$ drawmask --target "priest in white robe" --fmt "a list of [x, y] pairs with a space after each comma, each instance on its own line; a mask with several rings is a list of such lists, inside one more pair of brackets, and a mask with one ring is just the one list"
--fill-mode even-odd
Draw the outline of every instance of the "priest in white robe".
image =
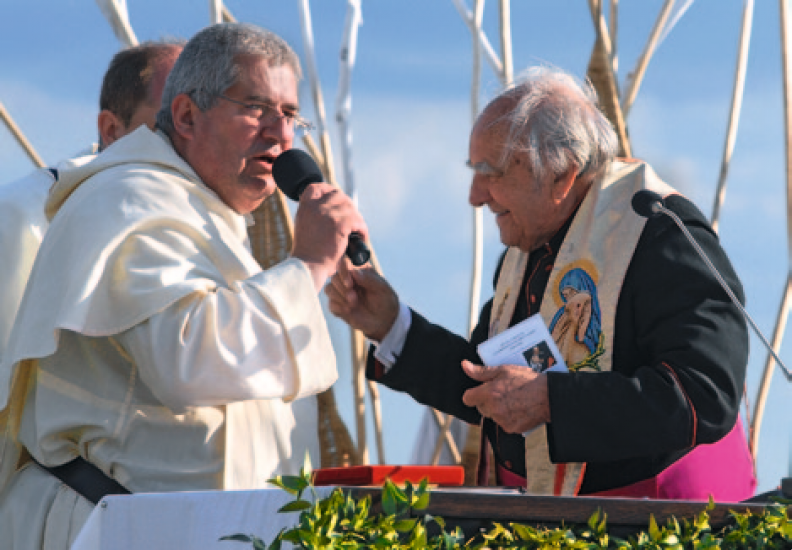
[[[5, 549], [68, 548], [93, 507], [89, 493], [106, 482], [131, 492], [262, 488], [273, 475], [297, 473], [307, 453], [318, 456], [315, 400], [300, 400], [327, 389], [337, 378], [335, 358], [317, 294], [343, 255], [350, 232], [368, 232], [350, 199], [327, 184], [313, 184], [303, 193], [295, 220], [294, 246], [291, 258], [264, 272], [250, 253], [247, 235], [248, 214], [273, 192], [272, 163], [309, 124], [299, 116], [297, 85], [301, 70], [296, 55], [280, 37], [247, 24], [219, 24], [204, 29], [189, 41], [166, 82], [156, 133], [143, 127], [113, 144], [92, 162], [61, 174], [46, 203], [51, 226], [43, 242], [0, 371], [0, 488], [0, 531]], [[82, 465], [99, 470], [93, 482]]]

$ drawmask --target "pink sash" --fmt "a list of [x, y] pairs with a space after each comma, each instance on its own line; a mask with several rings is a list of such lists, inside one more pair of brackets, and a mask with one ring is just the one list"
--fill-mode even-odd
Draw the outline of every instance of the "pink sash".
[[[710, 494], [716, 502], [740, 502], [753, 496], [757, 485], [752, 458], [750, 454], [741, 419], [739, 417], [734, 427], [724, 438], [715, 443], [699, 445], [689, 453], [654, 477], [626, 486], [590, 494], [584, 496], [642, 498], [697, 501], [708, 501]], [[498, 485], [526, 487], [526, 479], [498, 465]]]
[[708, 501], [710, 496], [717, 502], [740, 502], [753, 496], [757, 485], [752, 458], [750, 454], [741, 419], [739, 417], [734, 427], [724, 438], [715, 443], [699, 445], [686, 455], [653, 478], [620, 488], [595, 493], [589, 496], [626, 497], [697, 501]]

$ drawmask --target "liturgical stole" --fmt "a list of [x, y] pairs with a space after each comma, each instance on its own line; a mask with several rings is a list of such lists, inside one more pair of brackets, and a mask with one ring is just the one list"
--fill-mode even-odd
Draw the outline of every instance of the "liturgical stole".
[[[615, 315], [623, 280], [646, 220], [634, 212], [630, 201], [637, 191], [648, 188], [664, 197], [676, 191], [659, 179], [650, 166], [641, 161], [614, 161], [600, 184], [594, 184], [583, 201], [560, 248], [543, 297], [540, 313], [570, 371], [605, 372], [611, 369]], [[546, 429], [544, 424], [525, 434], [526, 483], [529, 494], [570, 496], [578, 493], [585, 470], [585, 463], [550, 463]], [[490, 338], [509, 327], [527, 267], [528, 254], [512, 246], [506, 254], [496, 288], [489, 331]]]

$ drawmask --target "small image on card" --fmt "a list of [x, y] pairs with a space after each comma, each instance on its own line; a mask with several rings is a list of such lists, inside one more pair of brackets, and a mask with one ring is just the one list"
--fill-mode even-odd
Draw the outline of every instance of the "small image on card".
[[523, 355], [527, 363], [527, 366], [538, 373], [544, 372], [555, 365], [556, 361], [546, 341], [541, 341], [523, 352]]
[[482, 360], [486, 366], [497, 366], [510, 364], [527, 366], [537, 372], [554, 371], [566, 372], [567, 368], [553, 339], [539, 314], [536, 314], [478, 345], [477, 350]]

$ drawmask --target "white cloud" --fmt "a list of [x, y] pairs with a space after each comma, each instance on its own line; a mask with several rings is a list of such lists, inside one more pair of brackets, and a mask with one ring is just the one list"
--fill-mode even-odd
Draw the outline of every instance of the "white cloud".
[[469, 110], [465, 101], [439, 102], [408, 98], [382, 98], [362, 97], [355, 99], [353, 120], [355, 161], [355, 176], [362, 210], [371, 220], [375, 220], [381, 231], [392, 231], [403, 225], [405, 219], [414, 218], [416, 210], [423, 211], [426, 207], [443, 221], [448, 208], [466, 207], [467, 190], [470, 177], [463, 163], [467, 157], [467, 137], [470, 129]]

